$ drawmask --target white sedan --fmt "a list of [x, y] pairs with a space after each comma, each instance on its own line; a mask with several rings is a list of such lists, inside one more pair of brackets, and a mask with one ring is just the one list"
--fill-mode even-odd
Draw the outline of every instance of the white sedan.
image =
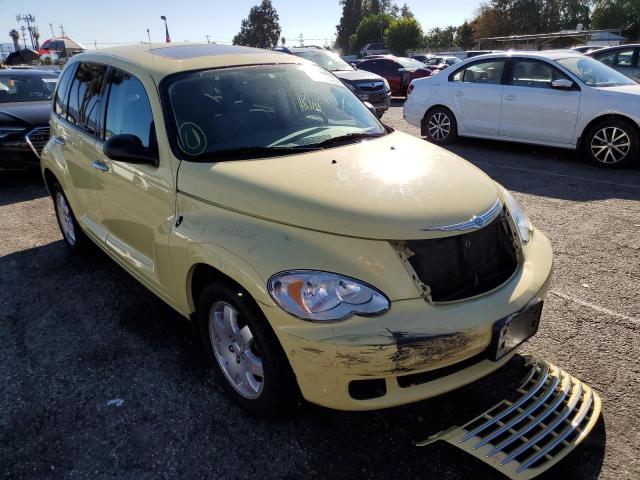
[[613, 69], [593, 59], [572, 51], [551, 51], [547, 52], [512, 52], [483, 55], [466, 60], [433, 77], [414, 80], [409, 87], [407, 100], [404, 106], [404, 118], [411, 124], [421, 128], [422, 133], [429, 141], [439, 144], [451, 144], [459, 136], [465, 136], [545, 145], [573, 149], [582, 148], [591, 161], [603, 167], [617, 167], [634, 161], [638, 155], [640, 132], [640, 85]]

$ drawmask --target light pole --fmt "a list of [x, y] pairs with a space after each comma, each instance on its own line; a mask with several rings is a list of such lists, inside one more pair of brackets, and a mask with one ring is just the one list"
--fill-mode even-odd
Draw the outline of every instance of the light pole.
[[166, 43], [170, 43], [171, 42], [167, 24], [167, 20], [166, 16], [162, 15], [160, 18], [164, 21], [165, 27], [166, 38], [165, 39]]

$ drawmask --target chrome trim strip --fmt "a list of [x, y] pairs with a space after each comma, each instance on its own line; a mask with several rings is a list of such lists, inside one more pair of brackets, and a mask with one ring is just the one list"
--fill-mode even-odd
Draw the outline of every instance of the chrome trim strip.
[[554, 393], [560, 381], [560, 377], [553, 376], [548, 388], [539, 398], [520, 413], [496, 430], [473, 447], [475, 450], [490, 442], [495, 438], [502, 434], [521, 421], [525, 419], [545, 403], [548, 398]]
[[[30, 136], [36, 132], [36, 131], [43, 130], [47, 132], [50, 136], [50, 127], [36, 127], [25, 134], [25, 140], [35, 155], [36, 155], [39, 160], [41, 154], [37, 151], [30, 138]], [[46, 141], [45, 144], [46, 146]], [[43, 147], [44, 149], [44, 144]]]
[[540, 377], [531, 390], [524, 395], [517, 401], [512, 404], [506, 409], [499, 414], [467, 433], [460, 442], [461, 443], [466, 441], [475, 436], [483, 430], [494, 424], [512, 412], [536, 394], [543, 386], [546, 382], [549, 376], [549, 364], [544, 364], [540, 371]]
[[[572, 396], [567, 406], [563, 409], [562, 413], [543, 429], [533, 436], [525, 443], [524, 443], [513, 451], [499, 463], [502, 467], [503, 466], [515, 459], [520, 454], [534, 445], [540, 440], [549, 434], [574, 411], [576, 406], [582, 395], [583, 386], [579, 381], [574, 387], [576, 391]], [[550, 414], [553, 411], [549, 411]]]
[[497, 217], [501, 212], [503, 208], [502, 200], [498, 199], [486, 212], [474, 216], [467, 221], [455, 224], [435, 227], [430, 227], [420, 228], [421, 231], [441, 231], [445, 232], [452, 231], [477, 230], [485, 226]]
[[577, 429], [584, 419], [589, 411], [593, 402], [593, 395], [591, 390], [587, 390], [582, 407], [568, 426], [554, 439], [548, 443], [540, 450], [524, 461], [524, 463], [516, 470], [516, 474], [520, 473], [525, 470], [531, 465], [544, 456], [561, 442], [575, 430]]

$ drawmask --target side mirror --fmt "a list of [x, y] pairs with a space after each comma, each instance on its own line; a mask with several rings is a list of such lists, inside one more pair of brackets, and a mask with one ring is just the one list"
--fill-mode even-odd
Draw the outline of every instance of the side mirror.
[[552, 82], [552, 88], [557, 89], [569, 89], [573, 88], [574, 84], [575, 83], [568, 79], [558, 79], [553, 81]]
[[105, 143], [103, 149], [104, 154], [111, 160], [121, 161], [133, 164], [145, 164], [157, 167], [159, 162], [157, 152], [152, 151], [152, 149], [143, 147], [141, 139], [136, 136], [129, 134], [121, 134], [110, 137]]
[[376, 108], [375, 108], [370, 102], [367, 101], [363, 102], [368, 109], [375, 115], [377, 116]]

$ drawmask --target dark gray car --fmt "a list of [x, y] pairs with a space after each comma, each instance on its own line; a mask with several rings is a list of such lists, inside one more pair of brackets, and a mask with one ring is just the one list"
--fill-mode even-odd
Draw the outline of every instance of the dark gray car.
[[51, 96], [55, 88], [58, 76], [54, 72], [38, 70], [8, 69], [0, 71], [0, 170], [23, 170], [39, 164], [39, 155], [49, 138], [49, 120], [51, 112]]
[[640, 83], [640, 44], [629, 44], [620, 46], [604, 48], [587, 54], [597, 60], [615, 69], [639, 83]]
[[388, 109], [391, 101], [391, 90], [387, 81], [379, 75], [369, 72], [355, 69], [336, 54], [319, 47], [313, 47], [279, 47], [275, 49], [282, 52], [292, 54], [306, 59], [318, 64], [324, 68], [330, 71], [345, 83], [362, 101], [371, 103], [375, 109], [377, 115], [380, 119]]

